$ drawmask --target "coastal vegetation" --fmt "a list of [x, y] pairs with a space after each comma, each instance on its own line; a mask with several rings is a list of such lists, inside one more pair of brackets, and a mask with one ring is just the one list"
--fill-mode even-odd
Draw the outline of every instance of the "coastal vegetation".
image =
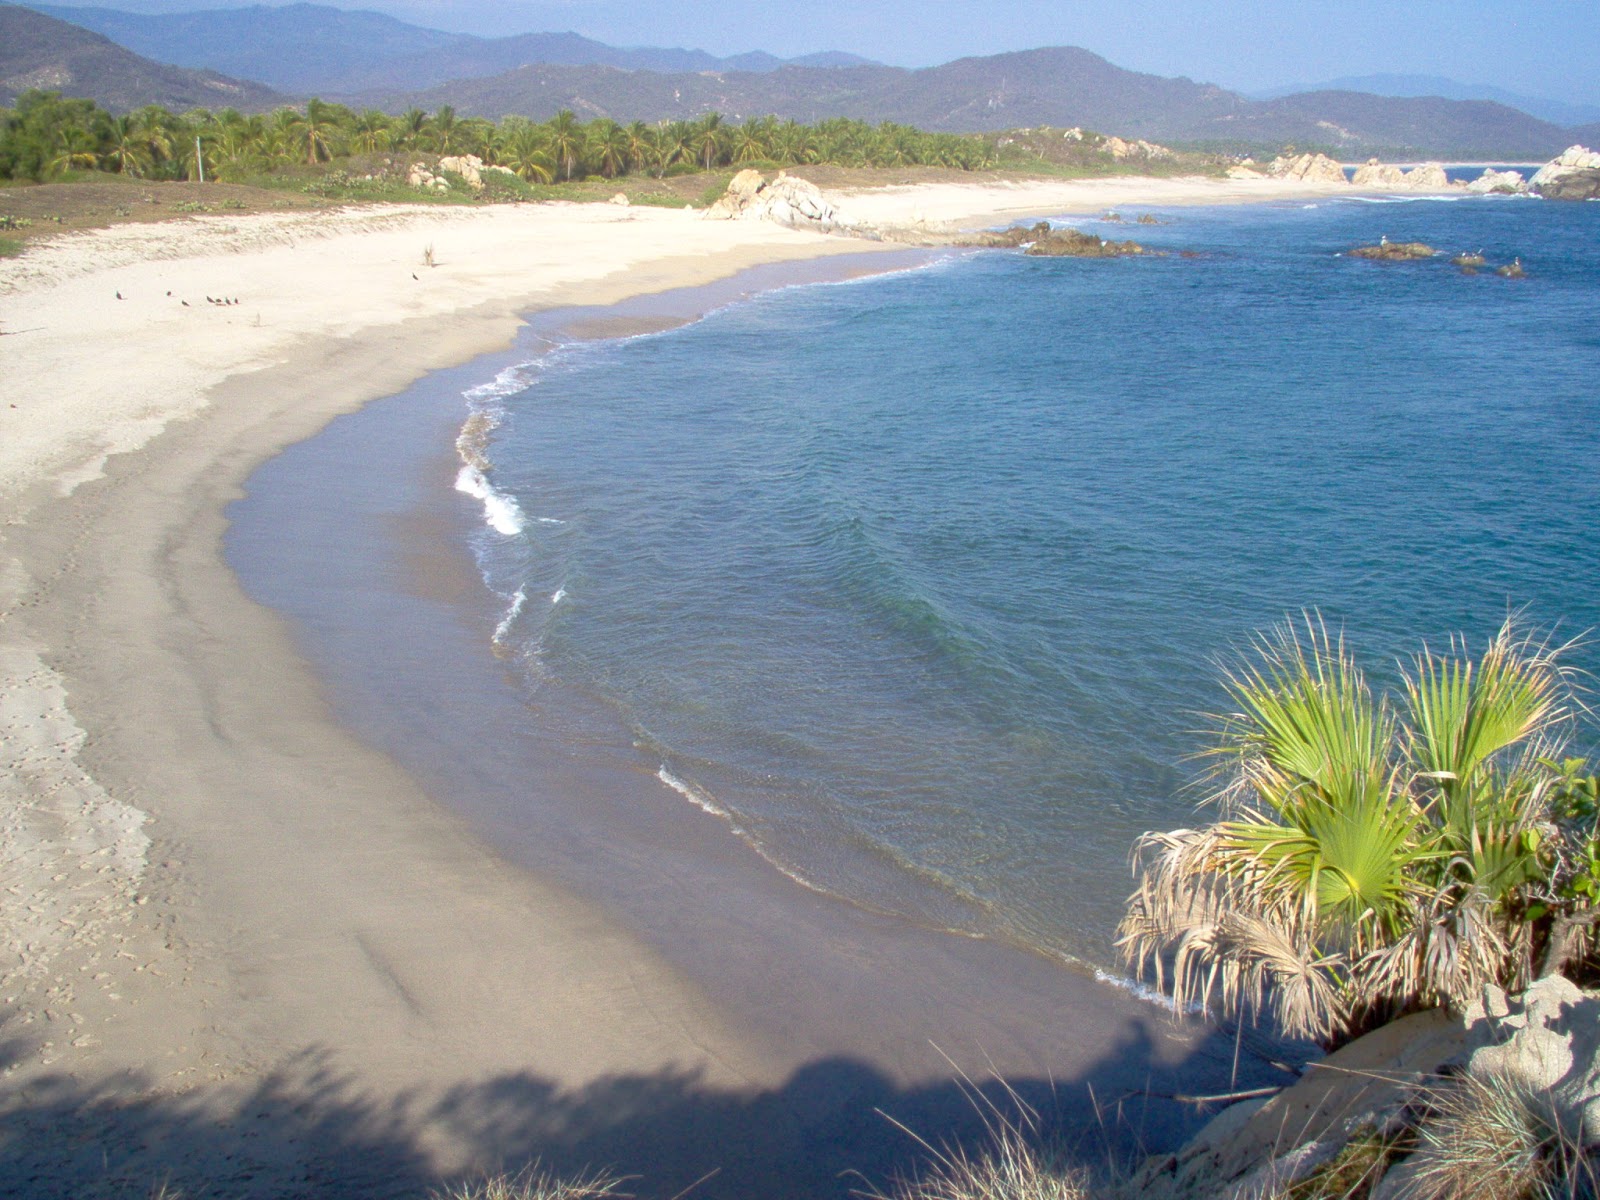
[[313, 98], [302, 107], [248, 115], [232, 109], [173, 112], [154, 104], [117, 116], [89, 100], [30, 90], [0, 114], [0, 179], [43, 181], [106, 173], [147, 180], [200, 180], [257, 183], [275, 178], [347, 187], [360, 182], [381, 183], [415, 156], [474, 156], [530, 186], [635, 176], [661, 178], [733, 167], [832, 164], [849, 167], [932, 166], [968, 172], [1015, 165], [1115, 169], [1116, 162], [1092, 135], [1066, 144], [1070, 151], [1047, 160], [1033, 140], [988, 135], [929, 133], [910, 126], [835, 118], [809, 125], [767, 117], [732, 124], [714, 112], [692, 121], [623, 124], [604, 118], [582, 122], [568, 109], [543, 122], [510, 115], [498, 121], [460, 116], [447, 105], [429, 113], [415, 107], [394, 117], [377, 109], [357, 110]]
[[1218, 819], [1195, 828], [1145, 834], [1136, 851], [1140, 881], [1119, 932], [1126, 957], [1171, 990], [1176, 1005], [1209, 1007], [1238, 1016], [1266, 1010], [1284, 1032], [1334, 1047], [1405, 1013], [1442, 1005], [1459, 1011], [1490, 983], [1512, 990], [1583, 960], [1591, 949], [1600, 886], [1599, 785], [1583, 761], [1566, 756], [1578, 701], [1557, 649], [1519, 634], [1508, 621], [1475, 661], [1459, 641], [1444, 655], [1424, 649], [1411, 661], [1397, 695], [1373, 690], [1341, 638], [1310, 617], [1302, 630], [1289, 625], [1258, 641], [1256, 659], [1229, 672], [1224, 682], [1235, 711], [1221, 719], [1209, 751]]

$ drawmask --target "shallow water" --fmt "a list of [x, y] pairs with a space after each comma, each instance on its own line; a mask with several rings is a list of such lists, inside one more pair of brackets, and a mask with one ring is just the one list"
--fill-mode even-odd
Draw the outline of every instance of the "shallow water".
[[[1512, 609], [1573, 634], [1600, 619], [1600, 489], [1594, 474], [1600, 357], [1600, 210], [1496, 198], [1172, 210], [1155, 226], [1078, 222], [1092, 231], [1199, 254], [1107, 262], [1040, 260], [991, 251], [867, 281], [774, 291], [664, 334], [556, 348], [467, 396], [494, 427], [482, 444], [496, 506], [474, 546], [489, 583], [507, 602], [494, 637], [524, 672], [530, 695], [583, 694], [621, 722], [684, 798], [720, 814], [776, 866], [813, 886], [881, 910], [1111, 966], [1110, 934], [1129, 886], [1127, 851], [1138, 832], [1188, 821], [1206, 714], [1222, 705], [1215, 663], [1285, 616], [1312, 608], [1347, 634], [1379, 677], [1426, 639], [1437, 646], [1458, 630], [1480, 643]], [[1383, 236], [1525, 262], [1529, 280], [1464, 275], [1443, 262], [1373, 265], [1338, 252]], [[562, 737], [583, 742], [592, 710]]]
[[[1567, 635], [1600, 624], [1600, 489], [1594, 470], [1600, 365], [1600, 207], [1492, 198], [1170, 210], [1156, 226], [1079, 222], [1092, 231], [1198, 255], [1108, 261], [1038, 260], [1005, 251], [957, 254], [894, 275], [744, 294], [795, 277], [775, 272], [711, 293], [633, 302], [621, 315], [658, 325], [711, 308], [698, 322], [632, 339], [584, 343], [561, 334], [581, 313], [540, 317], [512, 350], [445, 373], [344, 420], [265, 466], [233, 513], [227, 552], [252, 594], [288, 614], [348, 723], [402, 760], [508, 853], [577, 887], [760, 1008], [761, 988], [702, 942], [706, 909], [762, 905], [733, 864], [746, 843], [779, 871], [858, 906], [1117, 969], [1110, 938], [1130, 886], [1127, 851], [1139, 832], [1192, 820], [1201, 732], [1222, 700], [1216, 663], [1285, 616], [1313, 607], [1350, 637], [1376, 677], [1392, 678], [1396, 658], [1461, 631], [1480, 644], [1512, 608]], [[1443, 261], [1374, 265], [1338, 253], [1381, 236], [1525, 261], [1528, 280], [1463, 275]], [[480, 474], [461, 479], [456, 437]], [[769, 930], [790, 904], [774, 889]], [[1595, 670], [1592, 645], [1570, 661]]]

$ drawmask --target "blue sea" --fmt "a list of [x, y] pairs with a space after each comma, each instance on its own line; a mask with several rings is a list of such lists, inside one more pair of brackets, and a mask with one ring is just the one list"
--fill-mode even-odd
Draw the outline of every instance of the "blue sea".
[[[460, 431], [462, 503], [477, 523], [467, 539], [491, 601], [471, 636], [494, 647], [545, 739], [572, 750], [623, 739], [677, 803], [703, 808], [777, 870], [818, 892], [929, 927], [987, 936], [1115, 973], [1114, 929], [1130, 886], [1129, 849], [1140, 832], [1205, 820], [1202, 751], [1225, 698], [1218, 677], [1263, 631], [1310, 613], [1343, 633], [1381, 686], [1422, 646], [1479, 645], [1513, 612], [1523, 627], [1564, 641], [1600, 624], [1600, 205], [1489, 197], [1126, 210], [1123, 219], [1062, 222], [1167, 253], [1119, 260], [1034, 259], [1012, 251], [962, 251], [861, 280], [765, 290], [666, 332], [598, 342], [555, 337], [461, 379], [449, 399]], [[1363, 262], [1341, 252], [1382, 238], [1426, 241], [1446, 254], [1409, 265]], [[1493, 266], [1521, 259], [1526, 279], [1457, 270], [1447, 255], [1480, 249]], [[1600, 671], [1594, 642], [1568, 651], [1571, 666]]]

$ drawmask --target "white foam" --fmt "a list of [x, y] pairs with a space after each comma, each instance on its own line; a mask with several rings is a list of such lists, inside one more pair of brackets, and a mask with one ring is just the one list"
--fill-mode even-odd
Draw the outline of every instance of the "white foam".
[[564, 587], [559, 587], [556, 592], [551, 595], [550, 600], [552, 605], [558, 604], [565, 599], [568, 593]]
[[[1170, 1013], [1174, 1008], [1171, 997], [1160, 991], [1134, 979], [1097, 968], [1093, 971], [1095, 979], [1125, 991], [1145, 1002], [1160, 1008]], [[1203, 1007], [1196, 1003], [1191, 1003], [1182, 1010], [1189, 1015], [1198, 1015], [1203, 1012]]]
[[526, 389], [533, 381], [541, 360], [532, 360], [524, 363], [515, 364], [502, 370], [490, 381], [475, 386], [462, 393], [463, 397], [471, 403], [478, 404], [513, 394]]
[[480, 501], [483, 506], [485, 523], [496, 532], [504, 536], [514, 536], [521, 533], [525, 527], [525, 519], [515, 499], [500, 492], [493, 488], [480, 470], [467, 464], [458, 474], [455, 486], [457, 490]]
[[526, 595], [524, 590], [519, 587], [512, 597], [506, 612], [498, 624], [492, 636], [492, 642], [497, 645], [503, 645], [509, 633], [512, 626], [522, 611], [526, 602]]
[[658, 771], [657, 776], [662, 782], [692, 802], [703, 811], [732, 823], [733, 819], [729, 813], [715, 803], [707, 792], [675, 776], [664, 763]]

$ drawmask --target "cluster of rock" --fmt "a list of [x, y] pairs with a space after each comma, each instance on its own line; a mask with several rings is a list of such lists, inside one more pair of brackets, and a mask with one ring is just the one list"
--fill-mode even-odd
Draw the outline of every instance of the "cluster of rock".
[[1529, 188], [1546, 199], [1566, 199], [1579, 200], [1600, 199], [1600, 154], [1580, 145], [1573, 145], [1539, 170], [1528, 183]]
[[764, 219], [789, 227], [832, 233], [846, 228], [847, 224], [814, 184], [783, 172], [769, 182], [758, 170], [746, 169], [735, 175], [726, 192], [706, 212], [706, 219]]
[[434, 169], [423, 163], [413, 163], [408, 174], [408, 182], [412, 187], [439, 192], [447, 191], [451, 188], [450, 174], [461, 177], [472, 190], [481, 191], [485, 185], [483, 176], [487, 173], [498, 173], [510, 176], [516, 173], [503, 166], [487, 164], [476, 155], [448, 156], [441, 158]]
[[[1374, 1200], [1405, 1200], [1428, 1192], [1417, 1185], [1430, 1166], [1430, 1135], [1440, 1127], [1439, 1102], [1467, 1081], [1527, 1107], [1539, 1123], [1552, 1123], [1580, 1158], [1600, 1147], [1600, 994], [1585, 992], [1560, 975], [1540, 980], [1515, 999], [1493, 987], [1459, 1019], [1437, 1010], [1407, 1016], [1347, 1045], [1309, 1068], [1296, 1083], [1271, 1095], [1242, 1101], [1226, 1109], [1177, 1153], [1150, 1158], [1121, 1191], [1131, 1200], [1257, 1200], [1282, 1194], [1332, 1164], [1353, 1143], [1374, 1140], [1421, 1147], [1378, 1163], [1382, 1176], [1369, 1193]], [[1484, 1179], [1485, 1194], [1493, 1194], [1494, 1180]]]
[[[1115, 136], [1109, 136], [1104, 139], [1101, 148], [1109, 153], [1116, 161], [1141, 160], [1149, 161], [1176, 160], [1176, 153], [1169, 148], [1143, 140], [1127, 141]], [[1083, 137], [1079, 130], [1079, 141]]]
[[1380, 261], [1408, 261], [1431, 258], [1439, 252], [1432, 247], [1420, 242], [1390, 242], [1385, 239], [1377, 245], [1360, 246], [1348, 251], [1349, 256]]
[[1478, 179], [1466, 183], [1466, 190], [1471, 193], [1480, 194], [1525, 194], [1528, 190], [1528, 184], [1521, 173], [1513, 170], [1498, 171], [1489, 166]]
[[1001, 248], [1021, 248], [1027, 255], [1056, 257], [1110, 258], [1139, 255], [1150, 253], [1142, 245], [1132, 240], [1114, 241], [1087, 234], [1073, 228], [1055, 228], [1045, 221], [1029, 226], [1014, 226], [1004, 230], [983, 232], [963, 237], [959, 244]]
[[1408, 170], [1392, 164], [1384, 164], [1374, 157], [1356, 170], [1350, 182], [1354, 186], [1389, 190], [1445, 191], [1451, 186], [1443, 165], [1437, 162], [1428, 162]]
[[1323, 153], [1311, 154], [1307, 153], [1291, 158], [1280, 156], [1271, 163], [1267, 170], [1267, 175], [1273, 178], [1312, 182], [1346, 183], [1343, 166]]

